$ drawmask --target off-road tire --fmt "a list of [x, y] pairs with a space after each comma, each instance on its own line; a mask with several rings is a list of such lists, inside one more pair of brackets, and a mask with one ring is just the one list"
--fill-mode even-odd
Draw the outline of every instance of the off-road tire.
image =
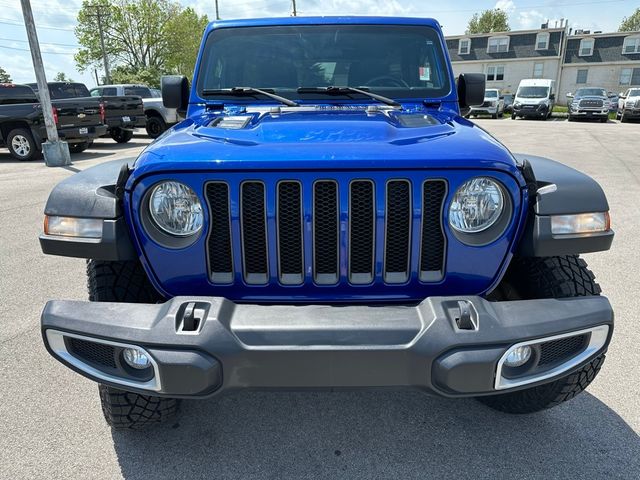
[[[113, 262], [107, 261], [87, 260], [87, 268], [88, 288], [90, 301], [106, 302], [153, 303], [160, 301], [161, 297], [149, 282], [140, 262], [134, 261]], [[99, 384], [99, 391], [103, 414], [108, 424], [112, 427], [118, 429], [136, 429], [162, 422], [177, 413], [180, 401], [177, 399], [156, 397], [130, 392]]]
[[121, 144], [129, 142], [133, 137], [133, 131], [120, 128], [116, 128], [110, 131], [110, 135], [112, 139]]
[[35, 140], [32, 134], [29, 130], [21, 128], [15, 128], [9, 132], [5, 142], [12, 157], [21, 161], [29, 161], [40, 158], [42, 154], [40, 145]]
[[146, 124], [146, 130], [147, 134], [150, 138], [154, 139], [160, 136], [167, 128], [166, 124], [162, 118], [156, 115], [152, 115], [147, 117]]
[[511, 119], [514, 120], [516, 120], [516, 114], [514, 113], [511, 114]]
[[[588, 268], [586, 262], [576, 255], [551, 257], [514, 257], [504, 279], [496, 290], [489, 297], [494, 300], [538, 299], [551, 298], [563, 298], [579, 296], [595, 296], [601, 294], [601, 288], [595, 281], [595, 276]], [[595, 358], [578, 370], [566, 376], [549, 383], [513, 392], [476, 398], [481, 402], [494, 409], [507, 413], [522, 414], [531, 413], [550, 408], [573, 398], [585, 389], [596, 377], [605, 359], [603, 354]]]
[[151, 425], [160, 423], [175, 416], [179, 409], [179, 399], [149, 396], [125, 391], [100, 384], [98, 386], [102, 409], [106, 421], [113, 429], [140, 429]]

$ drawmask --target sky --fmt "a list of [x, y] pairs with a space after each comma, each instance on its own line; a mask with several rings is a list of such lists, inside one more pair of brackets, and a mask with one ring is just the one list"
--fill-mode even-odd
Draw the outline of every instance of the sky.
[[[570, 27], [608, 32], [616, 31], [623, 18], [632, 14], [640, 5], [640, 0], [453, 0], [449, 2], [428, 0], [297, 0], [298, 16], [325, 15], [367, 15], [433, 17], [440, 22], [446, 35], [463, 34], [469, 19], [475, 12], [499, 6], [509, 14], [509, 22], [512, 30], [535, 29], [548, 19], [552, 27], [555, 20], [568, 19]], [[35, 19], [48, 80], [53, 78], [60, 71], [74, 80], [84, 82], [90, 88], [96, 84], [93, 71], [78, 72], [72, 57], [79, 47], [74, 32], [76, 16], [83, 0], [30, 0]], [[15, 83], [24, 83], [35, 81], [19, 0], [0, 0], [0, 64], [12, 77]], [[287, 16], [292, 13], [291, 0], [218, 0], [220, 15], [222, 19], [280, 16]], [[192, 7], [201, 14], [207, 14], [210, 19], [215, 19], [215, 0], [177, 0], [183, 5]]]

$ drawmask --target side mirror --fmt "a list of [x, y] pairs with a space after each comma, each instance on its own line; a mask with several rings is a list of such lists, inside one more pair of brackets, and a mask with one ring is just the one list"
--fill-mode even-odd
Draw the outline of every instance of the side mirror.
[[554, 95], [553, 93], [549, 95], [549, 99], [551, 100], [555, 100], [555, 93]]
[[499, 96], [500, 101], [501, 100], [504, 100], [505, 97], [503, 96]]
[[168, 108], [175, 108], [179, 111], [186, 111], [189, 100], [189, 82], [186, 77], [173, 75], [171, 76], [162, 76], [161, 81], [161, 88], [163, 103], [164, 106]]
[[470, 107], [483, 105], [484, 99], [486, 79], [485, 74], [473, 73], [463, 73], [459, 75], [457, 85], [458, 100], [462, 116], [466, 115], [470, 111]]

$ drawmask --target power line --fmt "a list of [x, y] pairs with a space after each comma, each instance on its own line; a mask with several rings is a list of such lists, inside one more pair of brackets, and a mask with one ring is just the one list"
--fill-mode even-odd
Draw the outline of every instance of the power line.
[[[74, 44], [53, 43], [49, 42], [38, 42], [42, 45], [61, 46], [67, 47], [80, 48], [80, 45]], [[0, 38], [0, 41], [16, 42], [23, 43], [28, 43], [28, 41], [26, 40], [12, 39], [4, 38]]]
[[[64, 55], [74, 55], [74, 53], [72, 52], [59, 52], [45, 51], [41, 51], [42, 54]], [[6, 45], [0, 45], [0, 48], [13, 50], [18, 51], [30, 52], [30, 50], [21, 48], [5, 46]]]
[[[38, 24], [38, 28], [50, 29], [55, 30], [73, 32], [76, 31], [73, 29], [58, 27], [47, 25]], [[4, 24], [8, 25], [17, 26], [23, 27], [25, 25], [23, 23], [17, 22], [11, 19], [8, 19], [0, 18], [0, 24]]]
[[111, 83], [110, 78], [110, 73], [109, 68], [108, 57], [106, 53], [104, 39], [104, 32], [102, 24], [102, 19], [110, 17], [110, 13], [103, 13], [103, 8], [108, 7], [105, 5], [87, 5], [86, 8], [90, 8], [95, 9], [96, 13], [87, 15], [88, 17], [97, 17], [98, 29], [99, 29], [100, 41], [103, 59], [105, 74], [106, 83], [109, 84]]

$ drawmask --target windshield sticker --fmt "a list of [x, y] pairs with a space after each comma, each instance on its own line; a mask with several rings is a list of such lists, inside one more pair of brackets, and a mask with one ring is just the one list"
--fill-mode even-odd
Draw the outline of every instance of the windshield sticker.
[[419, 67], [419, 77], [421, 81], [431, 81], [430, 66], [425, 66], [423, 67]]

